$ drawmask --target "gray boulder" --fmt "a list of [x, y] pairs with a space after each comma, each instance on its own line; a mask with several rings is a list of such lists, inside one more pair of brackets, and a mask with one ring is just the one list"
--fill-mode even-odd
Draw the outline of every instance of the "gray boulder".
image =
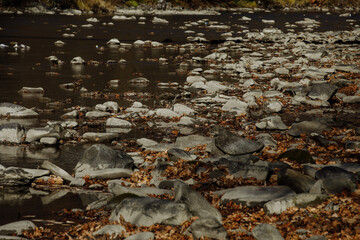
[[18, 143], [24, 142], [23, 141], [23, 139], [25, 134], [25, 130], [23, 126], [17, 123], [8, 123], [0, 125], [0, 142]]
[[313, 85], [311, 90], [308, 94], [309, 97], [313, 99], [317, 99], [325, 101], [328, 101], [336, 92], [337, 88], [335, 85], [329, 84], [316, 84], [314, 85]]
[[196, 239], [198, 239], [202, 237], [207, 237], [213, 239], [227, 239], [227, 233], [225, 229], [222, 224], [219, 223], [216, 219], [212, 218], [200, 218], [192, 223], [186, 231], [185, 234], [191, 234]]
[[315, 184], [316, 180], [312, 178], [311, 177], [300, 173], [292, 169], [284, 169], [278, 172], [278, 185], [285, 185], [289, 187], [297, 193], [305, 193], [310, 191], [311, 187]]
[[124, 168], [129, 169], [133, 168], [134, 160], [128, 155], [126, 153], [119, 150], [115, 150], [102, 144], [94, 144], [85, 151], [82, 157], [79, 161], [75, 167], [75, 171], [76, 175], [94, 171], [99, 170], [113, 168]]
[[205, 218], [213, 218], [217, 220], [217, 221], [221, 223], [222, 219], [222, 217], [219, 211], [214, 207], [199, 193], [191, 188], [186, 184], [180, 181], [178, 181], [174, 183], [175, 193], [175, 202], [183, 203], [186, 204], [193, 216], [199, 216], [200, 219]]
[[342, 98], [344, 99], [342, 99], [344, 103], [359, 103], [360, 101], [360, 96], [354, 95], [356, 96], [346, 96]]
[[219, 134], [215, 139], [215, 145], [221, 150], [227, 154], [232, 155], [239, 155], [251, 153], [259, 151], [264, 147], [264, 144], [262, 143], [246, 139], [239, 136], [224, 129], [220, 129]]
[[261, 224], [260, 224], [253, 229], [252, 233], [256, 240], [284, 240], [284, 239], [278, 230], [273, 226], [269, 224], [263, 223]]
[[315, 163], [314, 159], [313, 159], [308, 150], [304, 149], [301, 149], [291, 148], [287, 150], [279, 155], [278, 159], [288, 158], [289, 160], [294, 161], [301, 164], [308, 163]]
[[300, 193], [300, 194], [278, 198], [268, 202], [264, 204], [264, 209], [267, 214], [279, 214], [287, 210], [288, 208], [293, 207], [304, 207], [316, 205], [320, 204], [328, 198], [328, 196], [326, 195], [321, 194], [305, 193]]
[[198, 146], [198, 145], [209, 144], [212, 142], [212, 138], [199, 135], [191, 135], [187, 136], [182, 136], [177, 138], [175, 143], [175, 147], [183, 149], [186, 148], [192, 148]]
[[155, 198], [145, 197], [139, 197], [135, 198], [131, 197], [123, 200], [112, 212], [109, 219], [111, 222], [115, 221], [119, 222], [121, 217], [123, 217], [125, 221], [129, 222], [137, 226], [150, 226], [156, 224], [179, 225], [186, 221], [190, 219], [191, 215], [186, 205], [181, 203], [176, 203], [168, 200], [164, 200]]
[[275, 199], [286, 196], [290, 196], [295, 195], [295, 192], [286, 186], [271, 186], [267, 187], [255, 186], [241, 186], [235, 188], [217, 191], [213, 193], [217, 195], [225, 194], [221, 198], [221, 204], [225, 204], [232, 201], [239, 204], [245, 204], [251, 207], [256, 206], [260, 206], [269, 201]]
[[327, 127], [326, 125], [317, 121], [302, 121], [304, 122], [295, 123], [290, 127], [292, 128], [288, 130], [288, 134], [294, 137], [298, 137], [302, 134], [307, 134], [316, 133], [321, 134]]
[[24, 221], [19, 221], [10, 223], [0, 226], [0, 234], [10, 235], [12, 234], [21, 235], [23, 231], [33, 229], [37, 228], [36, 227], [36, 226], [33, 222], [26, 220], [22, 220]]

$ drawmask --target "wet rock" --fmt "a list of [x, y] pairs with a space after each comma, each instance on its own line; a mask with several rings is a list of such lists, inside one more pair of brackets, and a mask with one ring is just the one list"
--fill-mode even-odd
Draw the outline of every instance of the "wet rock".
[[19, 221], [10, 223], [0, 226], [0, 234], [10, 235], [14, 234], [19, 235], [21, 235], [23, 231], [34, 229], [36, 228], [36, 226], [33, 222], [26, 220], [22, 220], [24, 221]]
[[302, 134], [308, 134], [315, 133], [322, 134], [322, 133], [327, 127], [326, 125], [317, 121], [302, 121], [304, 122], [295, 123], [292, 125], [290, 130], [288, 130], [288, 134], [294, 137], [298, 137]]
[[97, 231], [92, 234], [95, 236], [110, 234], [108, 235], [112, 236], [116, 236], [120, 234], [122, 234], [122, 232], [126, 233], [126, 229], [123, 226], [119, 225], [106, 225]]
[[124, 239], [127, 240], [151, 240], [155, 239], [155, 234], [151, 232], [139, 232], [141, 233], [137, 233], [130, 236]]
[[135, 198], [131, 197], [123, 200], [112, 212], [109, 219], [111, 222], [115, 221], [119, 222], [121, 217], [123, 217], [125, 221], [129, 222], [137, 226], [150, 226], [156, 224], [175, 225], [179, 225], [186, 221], [190, 219], [191, 215], [187, 209], [186, 205], [181, 203], [175, 203], [171, 201], [147, 197], [141, 197]]
[[19, 168], [7, 168], [3, 170], [0, 170], [0, 186], [14, 186], [25, 185], [29, 184], [31, 179], [33, 179], [33, 176], [29, 173], [23, 169]]
[[169, 22], [165, 19], [160, 18], [156, 17], [155, 16], [152, 20], [152, 23], [155, 24], [168, 24]]
[[110, 39], [107, 43], [107, 45], [114, 46], [120, 46], [120, 42], [117, 38], [114, 38]]
[[222, 217], [219, 211], [214, 207], [199, 193], [191, 188], [186, 184], [180, 181], [174, 182], [175, 194], [175, 202], [180, 203], [184, 203], [188, 208], [193, 216], [197, 216], [201, 219], [214, 219], [220, 223], [222, 222]]
[[59, 133], [53, 128], [49, 127], [44, 127], [46, 128], [35, 128], [29, 129], [26, 133], [26, 137], [25, 141], [27, 142], [31, 142], [39, 140], [42, 138], [47, 137], [53, 137], [57, 139], [61, 138], [60, 137]]
[[283, 130], [288, 129], [287, 127], [282, 121], [280, 116], [272, 116], [264, 118], [263, 119], [259, 121], [261, 122], [256, 123], [256, 127], [260, 129], [277, 130]]
[[58, 140], [56, 137], [43, 137], [40, 139], [40, 143], [47, 145], [56, 145]]
[[79, 56], [75, 57], [70, 61], [70, 64], [75, 65], [81, 65], [86, 64], [85, 60]]
[[252, 233], [256, 240], [284, 240], [284, 239], [278, 230], [273, 226], [269, 224], [263, 223], [258, 225], [253, 229]]
[[264, 204], [264, 209], [267, 214], [279, 214], [287, 210], [288, 208], [293, 207], [303, 207], [312, 206], [320, 204], [328, 198], [328, 196], [326, 195], [320, 194], [304, 193], [300, 193], [300, 194], [278, 198], [268, 202]]
[[354, 173], [348, 171], [339, 167], [333, 166], [327, 166], [317, 171], [315, 174], [316, 179], [332, 178], [334, 179], [341, 178], [345, 178], [354, 181], [356, 180]]
[[292, 169], [282, 169], [278, 174], [278, 185], [285, 185], [289, 187], [297, 193], [305, 193], [310, 191], [311, 187], [315, 184], [316, 180], [308, 176], [302, 174]]
[[105, 169], [114, 168], [121, 168], [132, 169], [134, 160], [128, 155], [126, 153], [119, 150], [114, 150], [102, 144], [94, 144], [85, 151], [82, 157], [79, 161], [75, 167], [75, 174], [86, 174], [88, 172]]
[[219, 130], [219, 134], [215, 139], [215, 145], [220, 149], [227, 154], [232, 155], [239, 155], [251, 153], [259, 151], [264, 147], [263, 143], [258, 142], [250, 140], [240, 137], [233, 133], [232, 133], [227, 130], [223, 129]]
[[45, 91], [44, 90], [42, 87], [23, 87], [17, 92], [20, 94], [44, 94]]
[[222, 190], [213, 193], [217, 195], [225, 194], [221, 198], [221, 204], [225, 204], [231, 201], [240, 204], [245, 204], [250, 207], [257, 206], [261, 206], [268, 201], [282, 197], [295, 195], [295, 192], [286, 186], [272, 186], [268, 187], [254, 186], [243, 186], [230, 189]]
[[314, 84], [312, 88], [308, 95], [309, 97], [313, 99], [317, 99], [325, 101], [328, 101], [336, 92], [337, 88], [335, 85], [329, 84]]
[[55, 175], [61, 177], [61, 178], [71, 182], [72, 181], [74, 181], [74, 177], [73, 177], [64, 170], [61, 168], [52, 163], [52, 162], [46, 160], [42, 163], [41, 167], [50, 171]]
[[279, 155], [278, 159], [287, 158], [292, 161], [296, 161], [296, 162], [301, 164], [308, 163], [315, 163], [314, 159], [313, 159], [308, 150], [305, 149], [301, 149], [291, 148], [287, 150]]
[[326, 177], [328, 178], [324, 178], [317, 181], [310, 190], [310, 193], [325, 194], [337, 194], [342, 192], [346, 190], [350, 192], [352, 192], [356, 190], [357, 186], [354, 182], [347, 178], [341, 177], [332, 178]]
[[270, 168], [266, 166], [250, 165], [246, 165], [240, 164], [235, 167], [232, 168], [230, 174], [235, 177], [248, 178], [252, 177], [258, 179], [256, 180], [264, 181], [268, 179], [270, 171]]
[[8, 116], [12, 118], [33, 118], [38, 117], [39, 114], [30, 109], [27, 108], [16, 104], [9, 103], [3, 102], [5, 103], [0, 103], [0, 116]]
[[1, 124], [0, 127], [0, 142], [18, 143], [24, 142], [23, 141], [23, 140], [25, 133], [25, 128], [21, 125], [17, 123], [8, 123], [4, 124]]
[[185, 234], [191, 234], [195, 239], [199, 239], [203, 237], [207, 237], [213, 239], [223, 239], [221, 240], [227, 239], [227, 233], [225, 229], [222, 224], [217, 221], [216, 219], [212, 218], [200, 218], [192, 223], [186, 231]]
[[119, 136], [119, 133], [115, 132], [115, 133], [110, 132], [106, 133], [91, 132], [87, 132], [82, 135], [82, 138], [87, 140], [91, 142], [95, 142], [99, 143], [106, 142], [111, 142], [111, 141]]
[[114, 118], [108, 118], [106, 122], [106, 127], [118, 127], [131, 128], [132, 126], [132, 124], [128, 121], [122, 119]]

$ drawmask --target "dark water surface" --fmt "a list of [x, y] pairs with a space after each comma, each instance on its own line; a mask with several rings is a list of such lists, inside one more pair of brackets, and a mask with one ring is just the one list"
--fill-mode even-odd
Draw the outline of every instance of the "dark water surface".
[[[0, 44], [10, 45], [6, 48], [0, 48], [0, 102], [15, 102], [28, 107], [49, 108], [44, 101], [37, 98], [24, 98], [16, 92], [23, 87], [43, 87], [45, 91], [44, 97], [49, 98], [50, 103], [59, 100], [69, 99], [68, 107], [77, 105], [90, 106], [107, 101], [81, 97], [79, 91], [67, 91], [60, 88], [59, 84], [73, 82], [79, 79], [72, 75], [89, 75], [90, 77], [82, 78], [83, 82], [82, 86], [91, 91], [105, 90], [111, 92], [122, 93], [130, 91], [139, 92], [148, 92], [154, 95], [175, 90], [157, 88], [157, 82], [173, 82], [184, 83], [187, 74], [175, 71], [179, 68], [179, 62], [172, 60], [177, 56], [183, 54], [177, 49], [173, 50], [142, 48], [133, 48], [123, 52], [106, 46], [106, 42], [112, 38], [116, 38], [125, 43], [131, 43], [139, 39], [143, 40], [162, 41], [166, 39], [171, 39], [173, 45], [188, 43], [183, 29], [179, 28], [186, 22], [193, 22], [202, 19], [207, 19], [231, 26], [233, 37], [244, 36], [243, 29], [247, 29], [251, 31], [260, 30], [271, 25], [261, 23], [262, 19], [271, 19], [276, 20], [274, 26], [286, 32], [285, 22], [292, 24], [307, 17], [319, 21], [321, 26], [313, 31], [340, 31], [352, 29], [351, 23], [340, 17], [338, 12], [328, 15], [324, 12], [284, 12], [278, 11], [270, 13], [266, 12], [244, 13], [235, 14], [231, 13], [223, 13], [217, 16], [159, 16], [169, 21], [169, 25], [155, 25], [151, 23], [153, 16], [146, 16], [145, 25], [138, 25], [139, 20], [113, 21], [107, 16], [95, 16], [101, 21], [90, 28], [81, 27], [90, 16], [34, 15], [28, 15], [0, 14]], [[37, 168], [45, 160], [50, 160], [71, 173], [86, 146], [63, 146], [59, 148], [46, 148], [39, 151], [32, 151], [28, 149], [15, 146], [0, 146], [0, 164], [7, 166], [16, 166]], [[52, 218], [50, 214], [63, 208], [84, 207], [78, 195], [70, 194], [57, 201], [44, 205], [39, 196], [32, 196], [28, 199], [8, 202], [4, 194], [0, 193], [0, 224], [22, 219], [27, 215], [33, 215]], [[220, 34], [226, 32], [206, 28], [202, 25], [190, 27], [186, 30], [193, 30], [197, 33], [204, 33], [207, 40], [220, 40]], [[134, 78], [139, 72], [152, 82], [145, 88], [128, 84], [128, 80]], [[100, 61], [100, 65], [71, 66], [69, 63], [72, 57], [80, 56], [87, 61], [93, 60]], [[58, 120], [64, 110], [60, 109], [48, 114], [42, 114], [39, 121], [33, 125], [43, 125], [46, 120], [51, 119]], [[65, 62], [61, 65], [55, 67], [45, 58], [53, 54]], [[23, 51], [14, 49], [10, 42], [16, 42], [28, 45], [31, 49]], [[113, 79], [120, 79], [121, 83], [118, 88], [108, 89], [108, 81]], [[162, 57], [169, 59], [169, 64], [164, 66], [155, 61], [144, 61], [144, 59], [156, 59]], [[206, 56], [214, 46], [210, 44], [207, 51], [199, 52], [192, 52], [192, 56]], [[109, 60], [117, 60], [125, 59], [128, 64], [104, 64]], [[118, 99], [119, 105], [126, 107], [133, 103], [125, 99]], [[248, 23], [237, 20], [244, 15], [253, 19]], [[59, 39], [67, 43], [62, 47], [58, 47], [53, 44]], [[77, 32], [74, 38], [65, 38], [61, 34]], [[132, 137], [141, 137], [141, 131], [132, 130]], [[46, 72], [57, 72], [58, 76], [48, 76]], [[353, 15], [350, 19], [360, 20], [358, 15]], [[109, 22], [113, 22], [114, 26], [102, 25]], [[297, 32], [304, 29], [301, 27], [294, 27]], [[153, 100], [143, 101], [150, 106]], [[105, 51], [98, 51], [101, 46], [105, 47]], [[190, 66], [190, 70], [196, 66]]]

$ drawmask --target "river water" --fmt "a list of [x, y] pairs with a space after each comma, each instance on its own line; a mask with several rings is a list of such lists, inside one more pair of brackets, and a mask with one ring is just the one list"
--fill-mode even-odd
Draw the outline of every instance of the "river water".
[[[95, 16], [100, 20], [90, 28], [82, 27], [90, 16], [33, 15], [0, 14], [0, 43], [10, 46], [0, 48], [0, 102], [13, 102], [30, 108], [35, 107], [42, 110], [39, 119], [29, 125], [34, 126], [43, 126], [49, 120], [57, 120], [64, 113], [63, 108], [79, 105], [84, 106], [93, 106], [106, 100], [83, 97], [79, 91], [70, 91], [59, 88], [60, 84], [82, 80], [81, 85], [90, 91], [102, 91], [123, 94], [127, 92], [146, 92], [153, 96], [168, 92], [177, 93], [176, 89], [162, 89], [157, 87], [157, 82], [171, 82], [184, 83], [188, 71], [179, 71], [179, 56], [186, 54], [193, 56], [206, 56], [216, 44], [207, 44], [205, 51], [195, 52], [180, 52], [178, 48], [162, 48], [158, 49], [144, 48], [132, 48], [121, 52], [116, 48], [108, 48], [105, 43], [112, 38], [117, 38], [123, 43], [132, 43], [137, 40], [149, 40], [161, 42], [165, 40], [175, 46], [187, 43], [184, 26], [202, 19], [206, 24], [200, 25], [193, 24], [185, 30], [193, 30], [197, 33], [203, 33], [206, 39], [214, 42], [221, 39], [220, 34], [227, 32], [206, 28], [207, 21], [214, 21], [230, 26], [234, 37], [243, 36], [247, 30], [254, 31], [273, 26], [287, 33], [286, 23], [293, 24], [297, 21], [309, 18], [319, 21], [321, 25], [313, 31], [341, 31], [353, 29], [355, 24], [348, 19], [359, 22], [360, 16], [355, 14], [347, 18], [340, 17], [339, 13], [313, 12], [284, 12], [280, 11], [266, 12], [224, 12], [219, 15], [190, 15], [162, 16], [169, 24], [155, 24], [151, 22], [153, 16], [146, 16], [145, 24], [139, 24], [139, 20], [114, 21], [108, 16]], [[25, 147], [0, 145], [0, 164], [7, 166], [16, 166], [36, 168], [45, 160], [50, 160], [70, 173], [87, 146], [63, 146], [59, 148], [45, 148], [40, 151], [32, 151]], [[12, 201], [16, 194], [6, 200], [6, 196], [0, 192], [0, 224], [20, 219], [27, 215], [48, 216], [51, 212], [66, 208], [83, 207], [78, 197], [68, 195], [60, 201], [45, 205], [41, 201], [41, 197], [23, 194], [24, 198], [17, 201]], [[23, 87], [42, 87], [46, 91], [43, 97], [25, 98], [17, 92]], [[69, 63], [72, 58], [80, 55], [86, 61], [99, 61], [98, 65], [71, 66]], [[145, 87], [131, 85], [127, 82], [140, 74], [150, 80], [150, 84]], [[65, 63], [55, 66], [45, 58], [54, 54]], [[132, 101], [123, 97], [116, 99], [120, 106], [126, 107], [131, 105]], [[14, 42], [30, 46], [28, 50], [13, 49]], [[135, 129], [125, 137], [141, 137], [144, 133]], [[108, 82], [113, 79], [120, 79], [119, 87], [110, 88]], [[169, 59], [169, 64], [163, 66], [156, 61], [160, 56]], [[110, 60], [119, 60], [124, 58], [127, 64], [105, 64]], [[63, 102], [62, 108], [53, 108], [49, 103]], [[61, 47], [53, 45], [56, 40], [61, 40], [67, 44]], [[154, 98], [141, 100], [145, 104], [152, 106]], [[275, 20], [275, 24], [263, 24], [262, 19]], [[246, 22], [238, 20], [243, 16], [250, 17], [252, 21]], [[75, 37], [71, 38], [63, 37], [64, 33], [74, 33]], [[292, 27], [295, 31], [304, 30], [299, 27]], [[197, 67], [191, 65], [188, 70]], [[208, 66], [200, 66], [205, 70]]]

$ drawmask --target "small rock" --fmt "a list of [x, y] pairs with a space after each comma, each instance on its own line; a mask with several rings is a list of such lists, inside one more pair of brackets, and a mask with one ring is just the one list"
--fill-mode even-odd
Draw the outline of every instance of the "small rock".
[[110, 234], [108, 235], [113, 236], [117, 236], [118, 234], [122, 234], [122, 232], [126, 233], [126, 230], [123, 226], [119, 225], [106, 225], [97, 231], [93, 233], [94, 236]]
[[289, 187], [297, 193], [305, 193], [310, 191], [311, 187], [315, 184], [316, 180], [308, 176], [302, 174], [292, 169], [282, 169], [278, 174], [278, 185], [285, 185]]
[[309, 151], [305, 149], [300, 149], [293, 148], [289, 149], [279, 155], [278, 159], [287, 158], [292, 161], [296, 161], [296, 162], [301, 164], [308, 163], [315, 163], [315, 162], [311, 155]]
[[284, 240], [284, 239], [278, 230], [273, 226], [269, 224], [263, 223], [261, 224], [260, 224], [253, 229], [252, 233], [256, 240]]
[[141, 233], [137, 233], [130, 236], [124, 239], [127, 240], [151, 240], [155, 239], [155, 234], [151, 232], [139, 232]]

